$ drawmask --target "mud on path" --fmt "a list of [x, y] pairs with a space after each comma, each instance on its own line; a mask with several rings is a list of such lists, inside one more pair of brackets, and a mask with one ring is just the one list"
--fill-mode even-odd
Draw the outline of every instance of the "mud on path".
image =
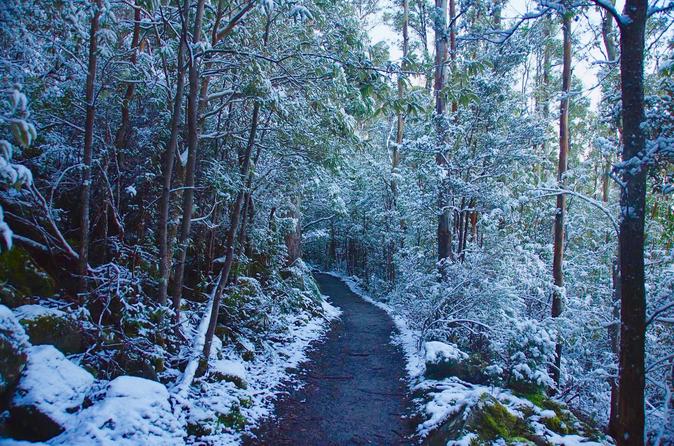
[[389, 341], [395, 326], [385, 312], [355, 295], [341, 280], [325, 274], [314, 274], [323, 294], [329, 296], [332, 303], [341, 308], [343, 313], [324, 340], [309, 353], [309, 360], [297, 378], [306, 384], [300, 389], [292, 390], [275, 405], [275, 417], [264, 421], [244, 443], [245, 445], [298, 446], [386, 445], [400, 445], [415, 444], [409, 437], [414, 429], [405, 417], [410, 406], [405, 381], [405, 362], [402, 352]]

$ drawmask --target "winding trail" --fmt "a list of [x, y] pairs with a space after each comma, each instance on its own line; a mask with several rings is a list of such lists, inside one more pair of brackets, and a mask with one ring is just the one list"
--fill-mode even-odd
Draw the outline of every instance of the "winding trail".
[[389, 342], [395, 326], [385, 312], [352, 293], [340, 279], [324, 274], [315, 274], [322, 293], [330, 297], [332, 303], [340, 307], [343, 313], [324, 340], [309, 353], [309, 361], [297, 377], [306, 384], [300, 389], [290, 390], [288, 396], [278, 401], [275, 408], [276, 417], [263, 422], [243, 444], [249, 445], [298, 446], [389, 445], [413, 444], [409, 437], [413, 431], [405, 416], [410, 403], [405, 382], [405, 360], [400, 350]]

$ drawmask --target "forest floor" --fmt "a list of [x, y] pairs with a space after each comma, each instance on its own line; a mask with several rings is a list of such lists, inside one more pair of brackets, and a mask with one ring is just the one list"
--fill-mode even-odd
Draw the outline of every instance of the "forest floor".
[[341, 308], [342, 316], [336, 321], [327, 337], [309, 353], [309, 361], [297, 379], [305, 384], [299, 388], [289, 389], [287, 396], [279, 400], [275, 408], [275, 417], [265, 420], [243, 444], [249, 445], [400, 445], [413, 443], [410, 438], [414, 431], [413, 424], [406, 416], [410, 411], [411, 404], [405, 379], [405, 359], [399, 348], [390, 342], [395, 329], [394, 323], [386, 313], [353, 293], [340, 279], [324, 274], [315, 274], [322, 293], [330, 298], [331, 303]]

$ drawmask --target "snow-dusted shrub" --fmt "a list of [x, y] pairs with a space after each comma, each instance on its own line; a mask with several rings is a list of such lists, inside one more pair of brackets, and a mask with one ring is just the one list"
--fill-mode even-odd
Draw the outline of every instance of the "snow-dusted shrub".
[[555, 336], [542, 324], [534, 320], [528, 319], [519, 320], [510, 319], [510, 328], [504, 335], [504, 339], [496, 343], [496, 349], [501, 359], [500, 363], [495, 364], [493, 372], [501, 371], [505, 384], [517, 390], [527, 391], [552, 386], [553, 382], [549, 375], [549, 366], [553, 363], [555, 355]]
[[[25, 94], [21, 92], [20, 85], [15, 85], [10, 91], [7, 99], [0, 101], [0, 186], [4, 189], [12, 187], [19, 189], [23, 186], [31, 186], [33, 182], [32, 172], [23, 165], [13, 163], [12, 160], [15, 150], [30, 147], [37, 137], [37, 133], [35, 125], [29, 121], [28, 101]], [[0, 206], [0, 237], [5, 248], [11, 249], [13, 233], [4, 220], [2, 206]]]

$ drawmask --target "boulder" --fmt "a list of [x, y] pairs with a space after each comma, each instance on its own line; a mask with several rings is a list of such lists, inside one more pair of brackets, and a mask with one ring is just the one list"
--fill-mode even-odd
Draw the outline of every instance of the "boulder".
[[245, 389], [247, 388], [247, 376], [245, 367], [241, 362], [225, 359], [217, 360], [212, 363], [209, 373], [209, 378], [216, 381], [226, 381], [234, 383], [238, 388]]
[[3, 297], [3, 304], [7, 298], [7, 304], [11, 304], [10, 300], [17, 298], [21, 300], [31, 296], [52, 296], [55, 291], [55, 283], [52, 277], [35, 263], [31, 257], [25, 250], [18, 246], [14, 246], [13, 249], [5, 251], [0, 254], [0, 283], [6, 283], [12, 287], [12, 299], [7, 296]]
[[507, 389], [496, 387], [470, 384], [455, 378], [450, 378], [440, 381], [427, 381], [418, 386], [418, 399], [424, 401], [422, 415], [425, 419], [419, 426], [418, 430], [424, 446], [444, 446], [448, 444], [459, 444], [475, 446], [500, 445], [524, 445], [548, 446], [568, 444], [587, 446], [604, 446], [612, 443], [602, 433], [576, 417], [561, 403], [550, 399], [542, 395], [533, 395], [532, 400], [522, 395], [516, 395]]
[[14, 310], [16, 316], [28, 335], [33, 345], [52, 345], [65, 354], [72, 354], [81, 353], [85, 350], [86, 344], [82, 335], [83, 331], [80, 323], [64, 312], [59, 310], [38, 305], [23, 305]]
[[428, 378], [435, 379], [441, 379], [456, 375], [456, 372], [463, 362], [468, 359], [468, 355], [452, 344], [448, 344], [437, 341], [424, 342], [425, 360], [426, 370], [425, 374]]
[[44, 441], [62, 432], [76, 411], [81, 407], [87, 393], [94, 381], [94, 377], [88, 372], [71, 362], [59, 351], [51, 345], [31, 346], [28, 352], [28, 363], [22, 375], [11, 403], [9, 424], [15, 438], [36, 441]]
[[129, 376], [121, 376], [109, 382], [103, 396], [92, 405], [79, 413], [65, 432], [50, 441], [51, 445], [101, 445], [132, 446], [143, 445], [148, 446], [179, 445], [184, 444], [185, 430], [173, 412], [169, 397], [169, 392], [163, 384], [142, 378]]
[[0, 413], [4, 410], [19, 379], [26, 363], [28, 350], [30, 346], [28, 337], [10, 309], [0, 304]]
[[525, 420], [513, 414], [495, 398], [487, 393], [483, 393], [475, 405], [464, 405], [460, 411], [449, 418], [423, 440], [422, 445], [427, 446], [443, 446], [454, 440], [468, 439], [467, 444], [490, 444], [500, 439], [505, 440], [505, 444], [517, 443], [522, 444], [536, 444], [536, 438], [531, 428]]

